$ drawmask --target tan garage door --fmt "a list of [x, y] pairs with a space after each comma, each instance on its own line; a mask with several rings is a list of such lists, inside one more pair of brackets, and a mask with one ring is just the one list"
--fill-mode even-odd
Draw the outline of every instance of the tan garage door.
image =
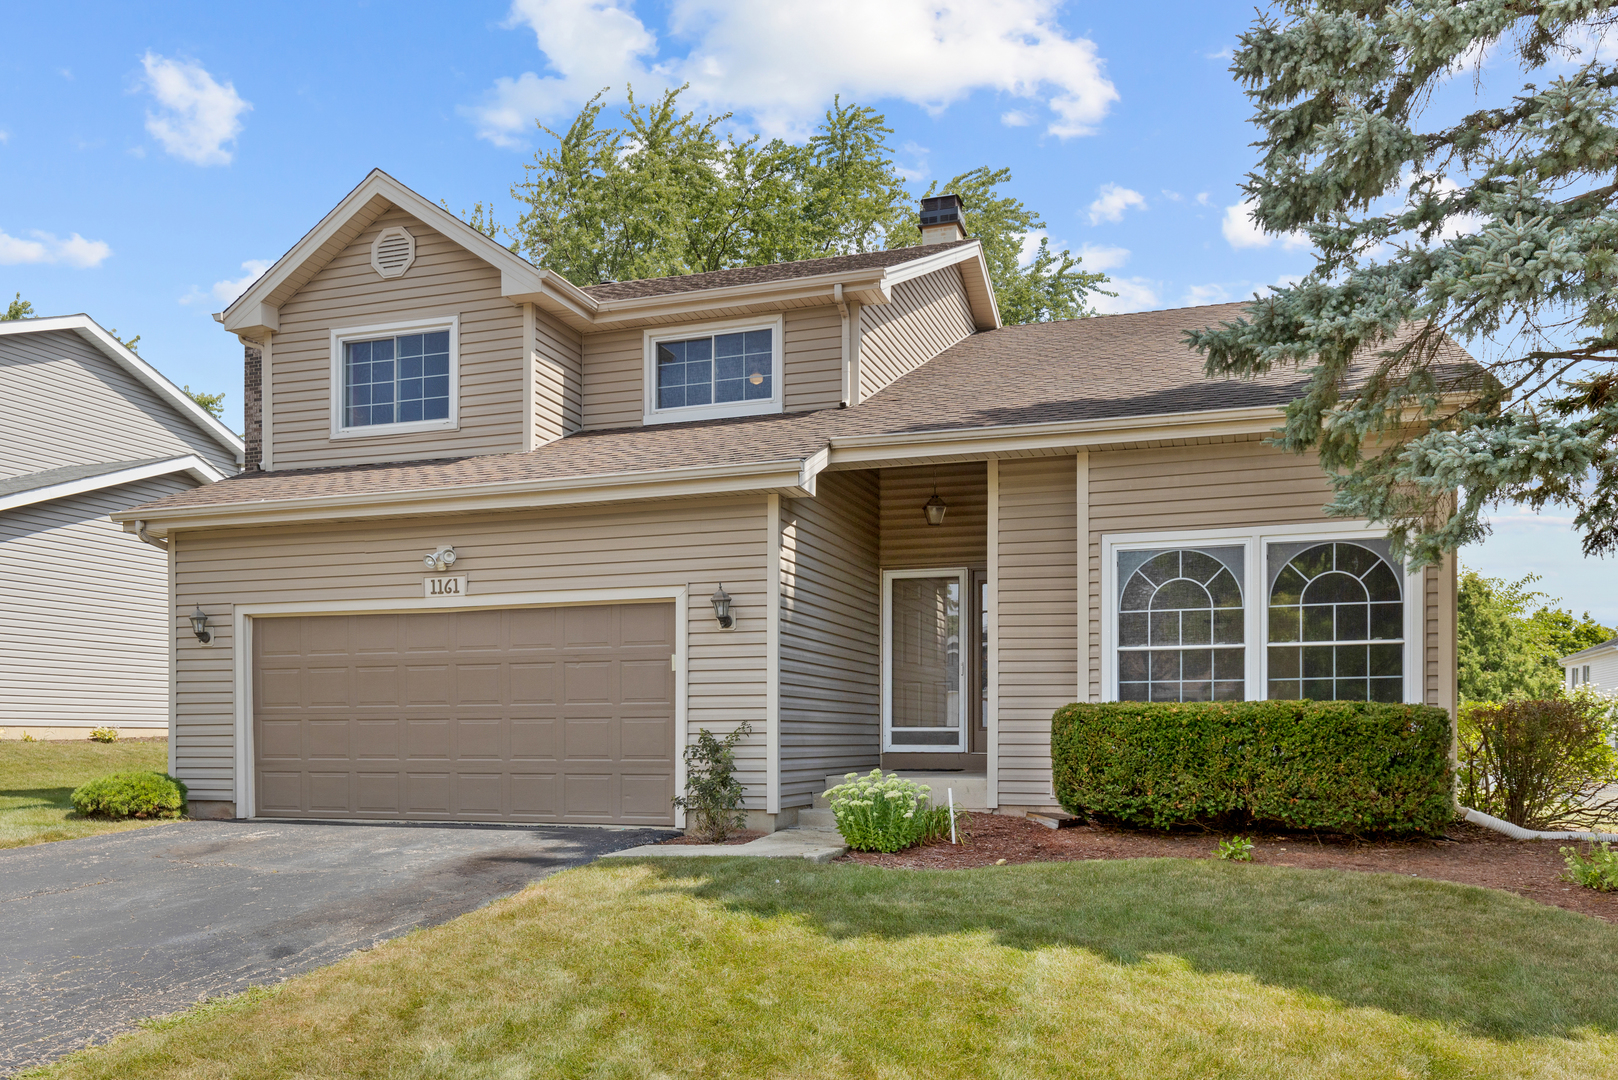
[[256, 619], [252, 627], [255, 662], [253, 718], [257, 813], [285, 817], [672, 824], [674, 753], [673, 605], [664, 603], [550, 608]]

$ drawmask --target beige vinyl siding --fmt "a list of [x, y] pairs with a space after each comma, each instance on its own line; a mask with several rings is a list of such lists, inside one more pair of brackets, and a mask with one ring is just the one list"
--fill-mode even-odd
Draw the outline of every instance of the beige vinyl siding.
[[528, 305], [534, 321], [535, 381], [533, 402], [536, 442], [546, 442], [578, 430], [582, 422], [582, 338], [578, 333], [563, 325], [548, 314]]
[[[282, 305], [270, 356], [271, 377], [265, 419], [276, 470], [511, 452], [525, 450], [523, 410], [529, 406], [524, 384], [522, 308], [501, 297], [500, 271], [406, 213], [394, 210], [384, 213]], [[330, 330], [452, 315], [459, 316], [459, 429], [332, 439]], [[371, 243], [382, 228], [404, 225], [416, 239], [416, 259], [405, 276], [384, 280], [370, 265]]]
[[997, 560], [999, 689], [998, 788], [1001, 806], [1049, 806], [1055, 803], [1051, 790], [1050, 723], [1053, 711], [1075, 700], [1078, 678], [1078, 560], [1076, 460], [1070, 457], [1003, 460], [999, 463], [999, 531]]
[[929, 466], [880, 470], [881, 514], [881, 569], [985, 568], [987, 564], [987, 467], [985, 461], [939, 465], [936, 469], [936, 491], [948, 506], [942, 526], [929, 526], [922, 511], [935, 489], [935, 469]]
[[[177, 543], [175, 613], [181, 617], [200, 603], [220, 627], [215, 646], [203, 648], [180, 623], [176, 767], [197, 800], [233, 800], [234, 711], [232, 613], [236, 604], [370, 600], [378, 607], [422, 597], [422, 554], [445, 542], [455, 546], [472, 595], [640, 587], [689, 587], [689, 732], [705, 727], [722, 734], [743, 720], [752, 723], [755, 734], [737, 750], [740, 777], [749, 789], [748, 807], [763, 810], [765, 788], [766, 508], [762, 498], [662, 503], [640, 510], [575, 510], [409, 521], [180, 534]], [[735, 599], [736, 630], [719, 630], [707, 600], [720, 581]]]
[[72, 330], [0, 336], [0, 400], [6, 419], [0, 427], [0, 479], [66, 466], [195, 454], [228, 475], [237, 471], [235, 455], [202, 432], [177, 409]]
[[583, 360], [581, 421], [584, 429], [610, 428], [641, 425], [644, 417], [643, 375], [645, 360], [643, 330], [635, 329], [584, 335], [582, 351]]
[[843, 383], [842, 318], [836, 306], [789, 311], [784, 314], [783, 346], [784, 402], [785, 411], [794, 412], [838, 407], [842, 401]]
[[878, 567], [878, 482], [872, 471], [821, 474], [815, 499], [784, 500], [782, 513], [780, 659], [781, 807], [809, 806], [829, 775], [877, 766], [880, 744], [879, 708], [880, 578]]
[[860, 401], [867, 398], [974, 332], [974, 324], [959, 270], [953, 266], [901, 283], [893, 288], [891, 302], [884, 305], [865, 305], [860, 308], [861, 330], [859, 357]]
[[7, 588], [0, 628], [0, 726], [45, 723], [85, 725], [166, 724], [169, 716], [169, 659], [167, 627], [168, 563], [166, 553], [143, 543], [107, 518], [112, 513], [195, 486], [191, 479], [176, 474], [0, 512], [0, 562], [6, 566]]
[[[1092, 452], [1089, 456], [1089, 699], [1102, 700], [1101, 622], [1102, 612], [1100, 547], [1102, 534], [1285, 525], [1333, 521], [1322, 510], [1333, 494], [1314, 456], [1293, 455], [1264, 445], [1256, 435], [1247, 440], [1145, 449]], [[1443, 632], [1437, 571], [1427, 571], [1424, 618], [1427, 701], [1440, 704], [1438, 659]]]
[[[589, 429], [641, 426], [644, 418], [645, 330], [635, 329], [585, 335], [583, 347], [582, 427]], [[835, 306], [788, 310], [782, 313], [783, 390], [786, 412], [838, 407], [841, 401], [842, 387], [841, 317]], [[678, 326], [657, 326], [657, 334], [678, 333]]]

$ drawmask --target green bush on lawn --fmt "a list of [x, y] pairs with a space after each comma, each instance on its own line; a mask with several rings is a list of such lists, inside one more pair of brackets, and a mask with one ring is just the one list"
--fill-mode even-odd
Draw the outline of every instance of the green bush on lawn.
[[163, 773], [155, 772], [126, 772], [101, 777], [86, 783], [72, 792], [71, 802], [80, 815], [120, 818], [175, 818], [181, 816], [186, 806], [187, 790], [183, 783]]
[[1285, 827], [1343, 832], [1429, 833], [1439, 831], [1453, 818], [1450, 721], [1446, 711], [1431, 706], [1358, 702], [1246, 701], [1210, 703], [1076, 703], [1056, 711], [1051, 726], [1054, 791], [1066, 811], [1160, 828], [1198, 822], [1261, 822]]

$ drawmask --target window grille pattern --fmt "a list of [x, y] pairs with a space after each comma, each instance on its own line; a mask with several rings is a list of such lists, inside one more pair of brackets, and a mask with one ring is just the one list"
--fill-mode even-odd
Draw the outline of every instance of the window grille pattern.
[[1268, 697], [1275, 699], [1402, 701], [1403, 697], [1404, 610], [1400, 577], [1384, 558], [1366, 546], [1347, 542], [1317, 544], [1292, 556], [1277, 575], [1270, 591], [1268, 614]]
[[449, 413], [449, 335], [448, 330], [344, 343], [344, 427], [356, 427], [448, 419]]
[[1245, 696], [1244, 614], [1241, 579], [1241, 548], [1197, 550], [1181, 549], [1143, 553], [1121, 553], [1120, 570], [1128, 569], [1125, 558], [1147, 556], [1124, 577], [1120, 587], [1117, 660], [1119, 700], [1128, 701], [1181, 701], [1242, 700]]
[[667, 341], [657, 344], [657, 408], [669, 408], [770, 400], [773, 396], [773, 331], [768, 328], [676, 341]]

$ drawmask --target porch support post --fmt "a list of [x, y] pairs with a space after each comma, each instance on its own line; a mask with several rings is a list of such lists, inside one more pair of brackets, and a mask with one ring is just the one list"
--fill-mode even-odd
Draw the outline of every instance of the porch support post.
[[1090, 701], [1090, 596], [1088, 451], [1078, 451], [1076, 462], [1077, 485], [1076, 490], [1076, 511], [1077, 557], [1076, 562], [1077, 594], [1077, 673], [1074, 702]]
[[986, 729], [987, 735], [987, 807], [992, 810], [999, 807], [998, 776], [999, 761], [1000, 643], [1001, 632], [998, 601], [1000, 514], [999, 502], [1000, 484], [998, 458], [990, 458], [987, 462], [987, 542], [986, 622], [989, 626]]
[[781, 511], [779, 494], [768, 494], [767, 500], [766, 602], [767, 606], [766, 704], [765, 715], [766, 739], [766, 813], [773, 815], [781, 812], [780, 667], [781, 545]]

